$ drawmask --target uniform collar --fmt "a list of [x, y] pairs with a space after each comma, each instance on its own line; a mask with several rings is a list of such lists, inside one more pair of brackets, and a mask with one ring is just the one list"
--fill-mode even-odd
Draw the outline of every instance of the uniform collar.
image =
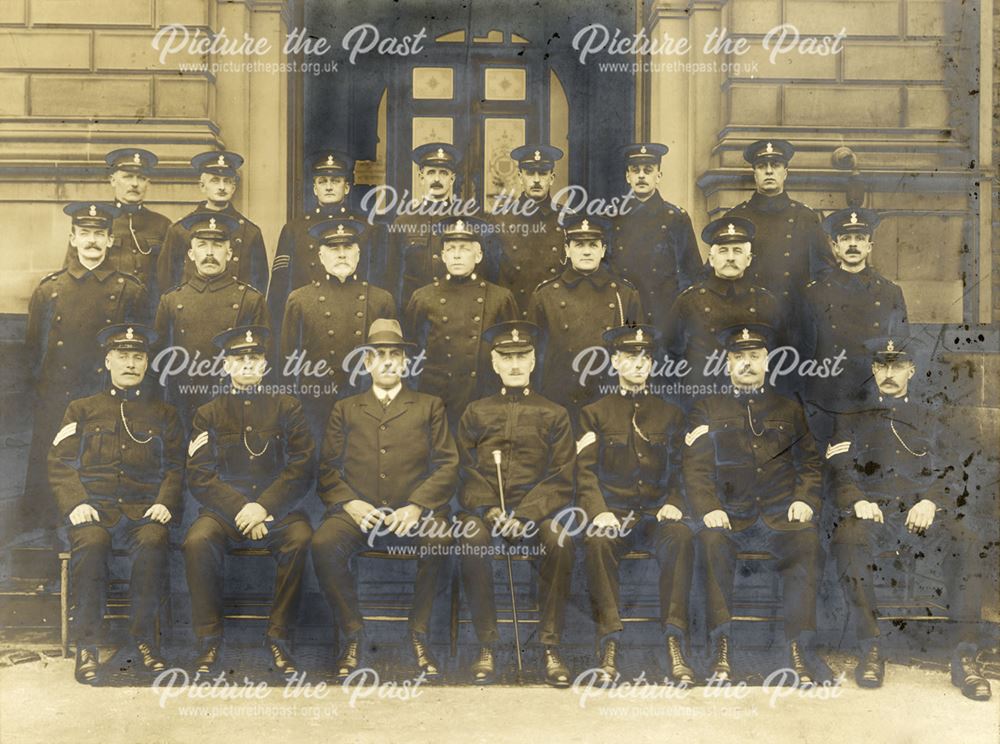
[[140, 385], [125, 389], [112, 385], [108, 391], [109, 395], [117, 400], [130, 401], [137, 400], [141, 395]]
[[80, 263], [78, 256], [71, 256], [70, 265], [67, 270], [70, 275], [77, 279], [83, 279], [86, 275], [91, 274], [100, 282], [104, 282], [115, 270], [111, 267], [106, 255], [104, 260], [98, 266], [93, 269], [88, 269]]
[[565, 284], [571, 287], [575, 286], [583, 280], [587, 280], [594, 286], [600, 288], [609, 284], [612, 280], [612, 276], [610, 272], [602, 262], [595, 271], [589, 274], [583, 274], [579, 272], [569, 263], [562, 273], [562, 278]]
[[347, 277], [342, 281], [336, 276], [329, 273], [325, 274], [327, 282], [335, 287], [356, 282], [357, 280], [357, 273], [353, 274]]
[[341, 200], [343, 201], [328, 205], [317, 206], [314, 210], [313, 214], [318, 215], [323, 218], [342, 216], [348, 212], [346, 204], [346, 200]]
[[223, 210], [215, 210], [208, 207], [208, 201], [206, 200], [199, 203], [199, 204], [192, 212], [192, 214], [205, 211], [215, 213], [226, 214], [238, 220], [242, 219], [244, 217], [234, 208], [232, 201], [229, 202]]
[[646, 398], [650, 394], [648, 384], [639, 390], [631, 391], [621, 387], [618, 390], [619, 397], [631, 400]]
[[756, 210], [762, 212], [776, 212], [783, 211], [792, 203], [786, 191], [774, 196], [768, 196], [756, 191], [749, 201], [749, 205]]
[[207, 289], [214, 292], [224, 288], [236, 281], [235, 277], [225, 273], [207, 278], [197, 274], [189, 280], [189, 284], [198, 292], [203, 292]]
[[547, 215], [553, 212], [551, 204], [551, 192], [539, 201], [528, 196], [522, 192], [517, 199], [517, 204], [519, 207], [531, 204], [535, 205], [536, 209], [536, 214], [541, 215]]
[[903, 396], [902, 398], [898, 398], [886, 396], [880, 393], [878, 397], [879, 403], [889, 407], [894, 407], [905, 404], [909, 404], [909, 395]]
[[252, 399], [261, 395], [262, 391], [263, 379], [261, 382], [254, 386], [242, 388], [234, 385], [230, 378], [229, 385], [229, 394], [235, 399]]
[[734, 386], [733, 390], [734, 392], [734, 397], [738, 399], [749, 399], [764, 397], [768, 392], [766, 386], [762, 386], [748, 391], [740, 389]]
[[115, 206], [124, 213], [131, 214], [135, 214], [143, 209], [143, 203], [135, 204], [129, 204], [116, 200], [115, 202]]
[[631, 207], [632, 211], [644, 209], [656, 209], [663, 206], [664, 202], [658, 190], [655, 187], [650, 196], [644, 201], [635, 197], [634, 206]]
[[746, 275], [738, 279], [730, 280], [716, 276], [714, 271], [705, 279], [705, 286], [720, 296], [743, 295], [749, 290], [749, 285]]
[[446, 272], [446, 281], [456, 284], [461, 284], [478, 281], [478, 276], [476, 272], [472, 272], [469, 276], [456, 276]]
[[526, 386], [522, 388], [510, 388], [503, 386], [500, 391], [500, 395], [511, 402], [516, 402], [526, 399], [530, 394], [530, 388]]
[[870, 266], [867, 266], [859, 272], [853, 273], [846, 271], [838, 266], [831, 271], [831, 276], [842, 286], [848, 286], [852, 284], [860, 284], [866, 288], [870, 287], [874, 281], [874, 273]]

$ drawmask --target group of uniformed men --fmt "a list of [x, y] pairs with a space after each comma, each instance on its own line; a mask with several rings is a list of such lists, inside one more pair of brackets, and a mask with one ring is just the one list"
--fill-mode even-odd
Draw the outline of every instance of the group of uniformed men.
[[[793, 145], [766, 139], [745, 148], [757, 193], [704, 228], [708, 263], [703, 264], [687, 213], [658, 195], [665, 145], [638, 142], [623, 148], [624, 176], [635, 203], [609, 225], [579, 214], [562, 220], [548, 193], [561, 151], [542, 143], [514, 149], [522, 192], [488, 221], [449, 214], [461, 153], [449, 143], [424, 144], [412, 153], [425, 195], [416, 209], [389, 225], [372, 224], [349, 207], [353, 162], [339, 151], [322, 152], [310, 163], [316, 207], [283, 227], [269, 276], [261, 230], [232, 206], [243, 158], [232, 152], [208, 152], [191, 159], [205, 200], [174, 225], [143, 204], [158, 158], [144, 149], [126, 148], [107, 155], [115, 201], [68, 205], [72, 223], [65, 268], [43, 279], [30, 301], [28, 337], [39, 392], [27, 494], [38, 511], [51, 501], [70, 542], [78, 680], [92, 684], [101, 672], [97, 651], [111, 546], [123, 542], [131, 556], [131, 631], [145, 669], [164, 670], [155, 622], [166, 578], [169, 527], [179, 523], [187, 491], [201, 507], [182, 543], [201, 673], [219, 665], [223, 630], [223, 568], [227, 546], [247, 543], [267, 548], [278, 564], [266, 641], [276, 670], [297, 671], [289, 646], [308, 551], [342, 637], [336, 675], [345, 679], [364, 662], [364, 625], [350, 559], [369, 545], [403, 542], [420, 546], [409, 631], [417, 666], [429, 679], [441, 675], [427, 638], [436, 584], [450, 547], [460, 547], [463, 584], [480, 648], [470, 671], [475, 683], [495, 681], [498, 630], [489, 547], [536, 546], [545, 681], [561, 688], [572, 681], [560, 650], [575, 544], [563, 533], [568, 507], [582, 509], [590, 526], [581, 544], [596, 628], [600, 680], [615, 683], [622, 632], [619, 562], [629, 549], [648, 549], [659, 563], [660, 616], [671, 682], [692, 685], [698, 676], [687, 657], [691, 587], [702, 587], [712, 650], [707, 679], [733, 680], [730, 643], [737, 551], [751, 549], [772, 553], [783, 580], [788, 663], [802, 685], [820, 681], [809, 655], [822, 553], [818, 524], [827, 470], [837, 520], [831, 548], [852, 605], [861, 653], [855, 676], [861, 686], [881, 686], [885, 668], [872, 583], [883, 548], [915, 543], [922, 561], [943, 563], [950, 615], [960, 626], [952, 679], [970, 699], [987, 700], [991, 689], [974, 660], [983, 582], [976, 537], [963, 523], [961, 487], [949, 482], [947, 434], [908, 388], [916, 368], [902, 291], [869, 264], [879, 214], [860, 207], [837, 211], [825, 220], [784, 192]], [[841, 358], [840, 374], [832, 378], [769, 378], [768, 352], [791, 343], [807, 358]], [[666, 394], [650, 383], [659, 352], [690, 365], [685, 392]], [[581, 353], [604, 348], [612, 370], [579, 378]], [[301, 503], [313, 489], [326, 508], [315, 532]], [[721, 378], [705, 364], [715, 354], [727, 365]], [[705, 571], [694, 577], [697, 550]]]

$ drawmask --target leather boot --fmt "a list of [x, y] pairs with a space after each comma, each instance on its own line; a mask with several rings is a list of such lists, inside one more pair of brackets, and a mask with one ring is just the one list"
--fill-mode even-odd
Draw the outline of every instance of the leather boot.
[[686, 661], [683, 651], [683, 639], [679, 636], [671, 634], [667, 636], [667, 679], [676, 686], [688, 686], [694, 684], [694, 670]]
[[732, 681], [732, 669], [729, 656], [730, 650], [730, 644], [728, 636], [724, 634], [719, 634], [716, 640], [714, 654], [712, 662], [709, 668], [708, 682], [728, 684]]
[[77, 646], [75, 665], [75, 677], [77, 681], [83, 684], [93, 685], [97, 682], [99, 666], [99, 660], [98, 651], [95, 646]]

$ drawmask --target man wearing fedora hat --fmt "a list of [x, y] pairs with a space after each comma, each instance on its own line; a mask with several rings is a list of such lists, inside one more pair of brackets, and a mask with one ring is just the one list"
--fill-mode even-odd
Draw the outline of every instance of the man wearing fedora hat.
[[81, 683], [96, 683], [99, 673], [97, 643], [103, 619], [108, 579], [108, 561], [113, 543], [125, 543], [131, 559], [130, 596], [130, 631], [145, 670], [162, 672], [167, 666], [160, 654], [156, 620], [162, 602], [166, 579], [169, 524], [178, 524], [183, 504], [184, 438], [175, 409], [142, 390], [150, 345], [156, 333], [144, 325], [124, 323], [108, 326], [97, 335], [97, 344], [105, 353], [104, 365], [109, 372], [110, 383], [103, 392], [71, 402], [62, 418], [62, 425], [52, 442], [48, 457], [49, 477], [71, 545], [70, 582], [75, 598], [74, 627], [77, 645], [76, 676]]
[[26, 529], [55, 527], [58, 520], [46, 473], [47, 455], [63, 414], [70, 402], [101, 390], [105, 370], [103, 359], [93, 341], [100, 328], [120, 322], [146, 322], [149, 311], [148, 291], [135, 276], [117, 270], [107, 257], [112, 241], [112, 225], [119, 211], [112, 203], [73, 202], [63, 209], [71, 220], [69, 243], [74, 253], [68, 266], [44, 277], [30, 296], [25, 341], [28, 363], [35, 394], [33, 402], [34, 418], [21, 525]]
[[704, 557], [707, 622], [714, 650], [708, 678], [718, 683], [733, 680], [729, 627], [732, 619], [734, 575], [738, 550], [767, 550], [778, 559], [777, 569], [783, 578], [784, 629], [789, 668], [794, 671], [796, 685], [809, 685], [819, 681], [808, 657], [808, 640], [814, 631], [821, 550], [816, 521], [821, 505], [821, 462], [800, 403], [775, 392], [766, 382], [767, 354], [773, 343], [773, 329], [763, 324], [750, 323], [725, 329], [719, 336], [726, 350], [732, 388], [731, 393], [711, 395], [695, 403], [688, 416], [682, 472], [691, 515], [700, 523], [696, 538]]
[[[509, 544], [518, 546], [539, 545], [544, 549], [537, 563], [540, 609], [539, 639], [543, 646], [543, 664], [546, 683], [559, 688], [570, 685], [570, 670], [562, 659], [560, 649], [574, 556], [573, 539], [561, 535], [555, 516], [573, 501], [574, 442], [567, 410], [530, 389], [529, 380], [534, 366], [538, 327], [525, 321], [506, 321], [488, 328], [483, 337], [491, 349], [492, 366], [504, 385], [497, 394], [470, 403], [459, 423], [458, 443], [462, 465], [459, 501], [463, 510], [461, 540], [474, 550], [461, 552], [462, 575], [481, 651], [471, 669], [476, 684], [492, 683], [495, 672], [493, 647], [498, 639], [492, 563], [493, 534], [502, 533]], [[503, 502], [497, 474], [497, 451], [503, 480]]]
[[415, 345], [405, 340], [397, 320], [375, 319], [364, 342], [365, 366], [372, 378], [372, 389], [335, 402], [330, 416], [320, 454], [317, 493], [328, 510], [312, 541], [312, 555], [317, 577], [341, 631], [342, 647], [336, 666], [337, 677], [344, 680], [361, 665], [364, 652], [363, 621], [358, 602], [356, 580], [350, 568], [351, 557], [367, 545], [417, 541], [420, 551], [409, 623], [410, 639], [418, 667], [430, 680], [439, 677], [441, 668], [431, 653], [427, 638], [439, 571], [446, 561], [445, 549], [451, 542], [445, 520], [458, 477], [458, 457], [441, 398], [413, 391], [403, 383], [403, 377], [413, 372], [408, 355]]
[[817, 213], [804, 204], [791, 199], [786, 192], [785, 185], [795, 148], [790, 142], [778, 139], [766, 139], [753, 142], [744, 149], [743, 157], [753, 168], [755, 192], [750, 198], [729, 210], [724, 217], [740, 217], [748, 219], [755, 225], [754, 261], [748, 272], [753, 285], [764, 287], [773, 292], [782, 307], [790, 310], [797, 307], [801, 291], [810, 280], [815, 279], [833, 266], [832, 254]]
[[[171, 223], [169, 218], [148, 208], [145, 204], [147, 190], [158, 162], [158, 157], [147, 149], [127, 147], [109, 152], [104, 158], [109, 170], [109, 179], [114, 198], [114, 206], [119, 210], [111, 227], [112, 242], [108, 250], [108, 260], [117, 270], [134, 275], [147, 287], [153, 309], [158, 299], [160, 290], [156, 278], [156, 264], [167, 231]], [[70, 246], [64, 266], [68, 267], [76, 251]]]
[[884, 570], [882, 554], [890, 550], [896, 562], [901, 548], [912, 548], [917, 574], [942, 576], [946, 588], [945, 607], [958, 632], [951, 663], [952, 681], [970, 700], [988, 701], [992, 691], [977, 662], [978, 632], [984, 589], [984, 567], [980, 555], [984, 539], [975, 533], [960, 469], [954, 471], [960, 449], [955, 442], [958, 432], [943, 427], [938, 416], [910, 390], [910, 382], [916, 371], [912, 339], [899, 335], [872, 338], [866, 342], [875, 398], [865, 409], [838, 417], [835, 435], [826, 450], [839, 517], [831, 545], [851, 607], [861, 656], [854, 674], [859, 687], [881, 687], [885, 673], [874, 590], [874, 575]]
[[[349, 217], [314, 222], [309, 231], [310, 238], [319, 244], [318, 259], [325, 273], [293, 291], [288, 298], [280, 340], [279, 373], [296, 386], [317, 441], [322, 440], [328, 417], [334, 401], [365, 389], [371, 381], [365, 375], [356, 380], [352, 370], [346, 367], [351, 360], [350, 352], [357, 347], [370, 323], [376, 318], [395, 318], [397, 304], [388, 292], [360, 277], [358, 269], [363, 249], [365, 226]], [[310, 390], [313, 386], [331, 384], [337, 388], [332, 392]], [[323, 374], [319, 375], [318, 364], [323, 364]]]
[[668, 679], [675, 684], [693, 684], [695, 674], [686, 660], [683, 647], [688, 631], [688, 610], [694, 559], [694, 543], [691, 529], [683, 520], [685, 509], [680, 472], [685, 415], [679, 407], [650, 392], [648, 382], [659, 331], [649, 324], [616, 327], [602, 336], [612, 354], [611, 363], [618, 375], [618, 389], [582, 409], [576, 467], [578, 502], [592, 524], [606, 531], [587, 535], [584, 541], [588, 585], [595, 617], [602, 682], [615, 683], [617, 675], [617, 652], [624, 627], [620, 615], [619, 563], [622, 555], [630, 549], [651, 549], [659, 564], [660, 623], [664, 634], [668, 663]]
[[597, 399], [597, 379], [580, 380], [576, 361], [581, 352], [602, 348], [602, 332], [629, 322], [635, 323], [644, 317], [638, 291], [630, 281], [619, 277], [602, 262], [607, 250], [605, 227], [588, 218], [574, 217], [569, 219], [565, 231], [565, 254], [569, 265], [557, 276], [540, 284], [534, 291], [529, 306], [528, 319], [541, 328], [541, 365], [539, 391], [546, 397], [566, 407], [575, 423], [582, 406]]
[[441, 141], [417, 146], [412, 153], [412, 160], [418, 167], [418, 184], [423, 193], [421, 199], [410, 205], [411, 212], [397, 216], [394, 220], [394, 229], [389, 237], [383, 284], [395, 297], [400, 310], [406, 308], [414, 291], [442, 277], [445, 272], [440, 253], [440, 239], [435, 234], [435, 226], [442, 218], [453, 215], [452, 211], [456, 204], [454, 191], [461, 161], [460, 151], [453, 145]]
[[482, 244], [487, 226], [483, 221], [470, 218], [447, 218], [438, 224], [441, 242], [441, 256], [446, 272], [444, 276], [414, 292], [404, 313], [404, 320], [409, 334], [426, 353], [427, 360], [417, 382], [419, 391], [440, 397], [445, 403], [453, 430], [469, 402], [490, 393], [496, 386], [489, 369], [489, 350], [482, 340], [484, 330], [499, 322], [518, 318], [517, 305], [510, 290], [489, 282], [476, 273], [483, 258]]
[[519, 319], [526, 317], [531, 294], [538, 284], [559, 274], [563, 269], [564, 251], [562, 228], [559, 219], [559, 206], [551, 203], [551, 191], [558, 161], [562, 159], [563, 153], [559, 148], [541, 144], [529, 144], [513, 149], [509, 156], [518, 166], [517, 182], [521, 192], [509, 200], [499, 199], [493, 219], [498, 229], [495, 255], [488, 256], [484, 270], [488, 278], [511, 291], [519, 307]]
[[870, 362], [864, 346], [866, 336], [906, 335], [907, 321], [906, 303], [901, 288], [877, 272], [871, 265], [874, 232], [880, 221], [877, 211], [852, 206], [829, 215], [823, 224], [833, 243], [833, 252], [837, 265], [821, 278], [808, 284], [804, 291], [803, 335], [800, 351], [805, 358], [832, 359], [842, 354], [841, 374], [833, 379], [808, 378], [804, 396], [811, 409], [813, 432], [824, 446], [832, 434], [835, 415], [864, 407], [872, 394]]
[[190, 228], [185, 227], [185, 220], [197, 213], [211, 212], [229, 217], [235, 222], [230, 239], [233, 254], [229, 272], [239, 280], [253, 287], [262, 294], [267, 291], [268, 269], [265, 245], [260, 228], [238, 211], [231, 203], [239, 182], [239, 169], [245, 161], [239, 154], [227, 151], [207, 151], [191, 158], [191, 166], [199, 175], [199, 189], [205, 198], [191, 212], [168, 229], [157, 267], [157, 278], [162, 292], [194, 277], [197, 271], [188, 252], [191, 242]]
[[236, 326], [270, 324], [264, 297], [259, 291], [235, 278], [230, 271], [233, 254], [232, 239], [239, 226], [233, 217], [221, 212], [197, 212], [186, 217], [179, 223], [189, 237], [188, 258], [195, 268], [195, 274], [183, 283], [162, 295], [156, 312], [155, 327], [159, 336], [153, 373], [163, 374], [166, 369], [173, 369], [166, 383], [166, 398], [177, 407], [185, 427], [189, 431], [195, 410], [215, 396], [213, 388], [223, 377], [217, 369], [201, 370], [198, 366], [211, 365], [218, 352], [214, 339], [220, 332]]
[[296, 621], [304, 567], [312, 531], [307, 516], [296, 507], [309, 491], [314, 479], [314, 443], [300, 403], [293, 396], [269, 392], [261, 386], [269, 347], [269, 331], [266, 326], [242, 325], [219, 333], [213, 341], [225, 356], [225, 367], [230, 387], [196, 411], [187, 453], [187, 484], [194, 499], [201, 505], [199, 515], [189, 528], [182, 546], [191, 601], [193, 628], [199, 644], [195, 672], [210, 674], [220, 663], [223, 636], [224, 564], [227, 546], [247, 543], [265, 547], [277, 563], [275, 583], [265, 640], [275, 670], [288, 676], [298, 671], [287, 642]]
[[[320, 254], [324, 244], [313, 229], [318, 223], [336, 219], [347, 219], [363, 225], [366, 218], [351, 209], [348, 197], [353, 185], [354, 160], [340, 151], [327, 149], [314, 154], [309, 166], [315, 206], [296, 216], [283, 226], [279, 236], [267, 290], [267, 300], [275, 328], [281, 327], [288, 297], [296, 289], [317, 282], [321, 283], [328, 274]], [[384, 259], [381, 253], [381, 226], [367, 224], [357, 235], [361, 255], [355, 271], [359, 279], [377, 284], [379, 271], [373, 271], [373, 263]]]
[[690, 217], [683, 208], [666, 201], [659, 195], [658, 186], [662, 176], [661, 163], [669, 148], [661, 143], [639, 142], [626, 145], [621, 152], [624, 162], [624, 176], [633, 197], [621, 214], [614, 218], [608, 253], [609, 264], [619, 275], [632, 281], [639, 291], [646, 317], [636, 320], [655, 326], [661, 333], [666, 331], [669, 310], [674, 299], [696, 279], [702, 268], [702, 261]]

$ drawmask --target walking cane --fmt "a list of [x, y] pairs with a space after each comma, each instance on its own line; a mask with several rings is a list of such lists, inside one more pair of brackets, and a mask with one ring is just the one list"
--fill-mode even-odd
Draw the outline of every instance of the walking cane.
[[[523, 669], [522, 664], [522, 654], [520, 644], [519, 631], [512, 566], [510, 554], [505, 550], [509, 585], [511, 597], [513, 626], [516, 651], [517, 671], [517, 682], [521, 682]], [[502, 455], [500, 450], [493, 450], [492, 454], [496, 467], [501, 510], [506, 518], [507, 514], [505, 504], [504, 490], [501, 469], [501, 463]]]

